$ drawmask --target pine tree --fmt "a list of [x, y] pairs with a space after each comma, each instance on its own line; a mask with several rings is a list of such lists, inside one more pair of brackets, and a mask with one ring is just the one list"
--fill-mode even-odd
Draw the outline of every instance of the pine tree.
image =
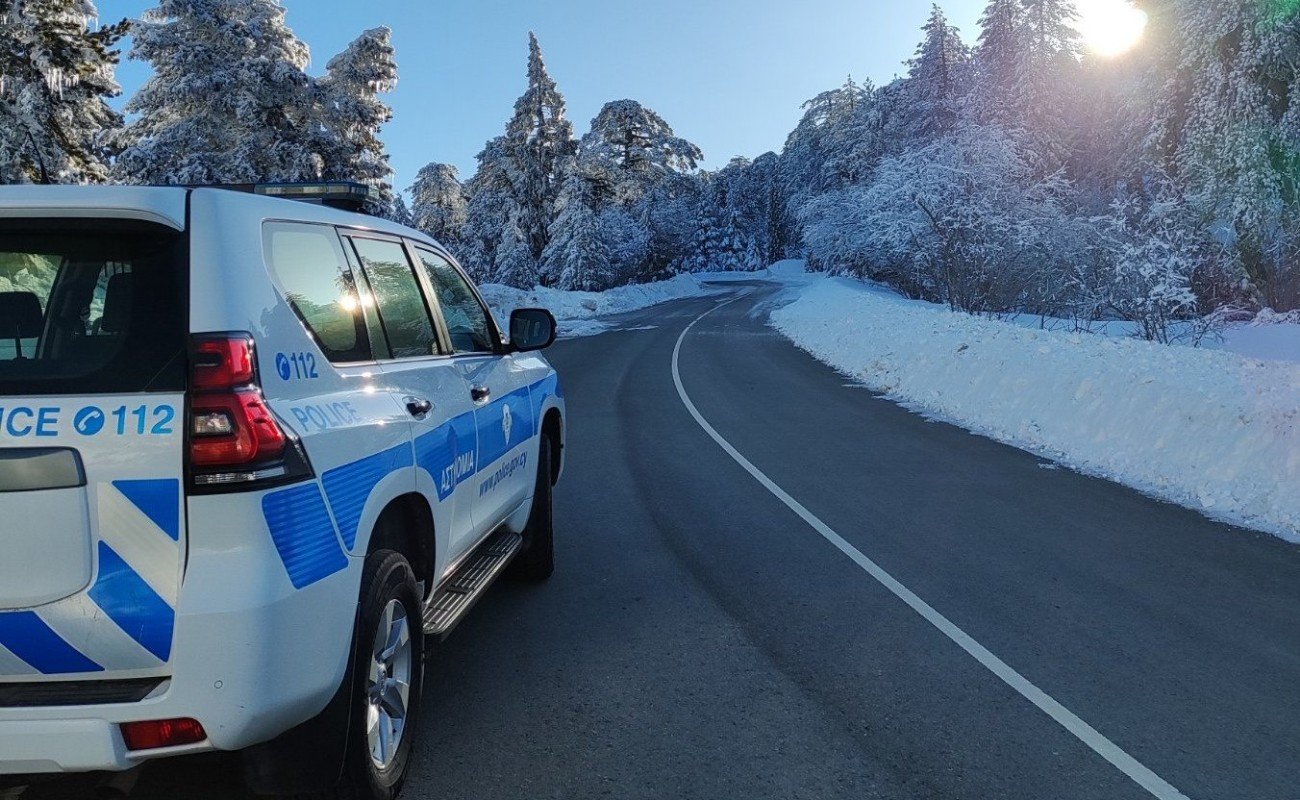
[[468, 185], [470, 200], [466, 235], [469, 240], [467, 255], [478, 278], [528, 288], [539, 282], [546, 284], [557, 277], [538, 271], [542, 256], [548, 243], [560, 187], [578, 147], [571, 124], [565, 117], [565, 100], [547, 71], [536, 36], [531, 33], [527, 91], [517, 101], [504, 135], [490, 141], [478, 157], [479, 169]]
[[312, 148], [317, 138], [310, 80], [304, 71], [310, 53], [285, 24], [285, 11], [278, 0], [162, 0], [134, 25], [132, 57], [149, 62], [155, 73], [126, 107], [136, 117], [126, 130], [127, 145], [114, 170], [121, 179], [141, 183], [240, 183], [316, 178], [323, 166]]
[[378, 96], [395, 90], [398, 73], [389, 28], [382, 27], [365, 32], [328, 63], [326, 75], [318, 82], [317, 88], [322, 106], [321, 125], [324, 146], [320, 148], [323, 162], [322, 179], [357, 181], [378, 189], [380, 210], [393, 209], [395, 200], [391, 183], [392, 168], [380, 135], [380, 128], [392, 118], [392, 110]]
[[[1296, 234], [1295, 217], [1300, 214], [1295, 168], [1300, 165], [1300, 150], [1295, 139], [1287, 136], [1285, 124], [1292, 112], [1288, 107], [1296, 102], [1288, 91], [1286, 71], [1275, 73], [1277, 55], [1292, 38], [1288, 23], [1295, 23], [1296, 9], [1280, 18], [1266, 14], [1265, 4], [1257, 0], [1226, 0], [1207, 5], [1184, 1], [1179, 6], [1180, 72], [1190, 77], [1186, 107], [1168, 109], [1179, 119], [1161, 122], [1161, 127], [1180, 132], [1173, 164], [1188, 193], [1210, 221], [1231, 236], [1241, 269], [1262, 302], [1275, 305], [1300, 301], [1300, 272], [1290, 260], [1294, 252], [1287, 245], [1288, 234]], [[1294, 66], [1288, 69], [1294, 86]]]
[[1073, 0], [1021, 0], [1019, 35], [1020, 66], [1016, 80], [1019, 91], [1015, 106], [1029, 145], [1029, 156], [1041, 176], [1049, 174], [1066, 164], [1074, 144], [1073, 112], [1078, 105], [1077, 87], [1081, 80], [1079, 34], [1072, 25], [1078, 15]]
[[555, 285], [566, 290], [599, 291], [613, 285], [612, 255], [600, 228], [598, 213], [595, 209], [595, 186], [589, 181], [572, 173], [566, 180], [558, 201], [558, 214], [552, 223], [550, 240], [542, 258], [544, 270], [555, 276]]
[[935, 5], [923, 30], [925, 35], [909, 65], [909, 73], [901, 88], [904, 103], [898, 127], [891, 132], [910, 144], [921, 144], [950, 133], [957, 126], [960, 106], [965, 91], [970, 52], [961, 39], [958, 29], [949, 24], [941, 8]]
[[593, 187], [597, 209], [610, 201], [626, 206], [637, 202], [649, 188], [671, 175], [693, 171], [704, 155], [696, 145], [677, 136], [670, 125], [653, 111], [632, 100], [620, 100], [606, 104], [593, 121], [590, 131], [581, 139], [576, 167]]
[[1021, 0], [992, 0], [981, 17], [981, 36], [973, 57], [975, 76], [972, 88], [973, 117], [982, 124], [996, 124], [1010, 131], [1021, 124], [1017, 107], [1021, 61], [1019, 47]]
[[413, 204], [412, 215], [414, 226], [449, 247], [458, 246], [462, 239], [468, 218], [468, 204], [465, 188], [459, 179], [457, 170], [453, 165], [434, 163], [422, 168], [410, 190]]
[[125, 33], [126, 23], [90, 29], [99, 12], [91, 0], [0, 0], [0, 183], [29, 182], [98, 182], [107, 179], [113, 137], [123, 123], [120, 116], [105, 101], [121, 92], [113, 76], [119, 53], [113, 48]]
[[566, 102], [546, 69], [539, 41], [530, 31], [528, 74], [528, 88], [516, 103], [514, 115], [506, 129], [507, 150], [514, 163], [513, 185], [518, 206], [518, 218], [533, 260], [539, 260], [549, 239], [548, 229], [555, 213], [555, 204], [562, 178], [562, 168], [575, 152], [576, 144], [572, 125], [566, 117]]
[[799, 124], [787, 139], [780, 161], [776, 190], [780, 195], [776, 239], [791, 246], [799, 239], [796, 220], [799, 208], [812, 198], [867, 179], [887, 144], [882, 133], [887, 120], [879, 99], [885, 93], [874, 91], [869, 83], [859, 85], [850, 76], [840, 88], [821, 93], [804, 104], [804, 114]]

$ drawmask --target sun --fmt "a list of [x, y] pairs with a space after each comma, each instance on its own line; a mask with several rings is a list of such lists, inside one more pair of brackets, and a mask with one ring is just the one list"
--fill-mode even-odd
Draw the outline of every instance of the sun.
[[1077, 5], [1079, 15], [1077, 26], [1087, 48], [1095, 54], [1105, 57], [1116, 57], [1129, 51], [1141, 41], [1148, 22], [1147, 14], [1133, 6], [1130, 0], [1078, 0]]

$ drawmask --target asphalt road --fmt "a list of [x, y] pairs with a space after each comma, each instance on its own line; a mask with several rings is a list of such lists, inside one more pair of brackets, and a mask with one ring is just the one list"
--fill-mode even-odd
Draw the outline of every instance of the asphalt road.
[[[708, 436], [687, 411], [672, 380], [672, 354], [683, 330], [717, 301], [692, 299], [625, 317], [627, 330], [559, 343], [551, 354], [566, 384], [570, 415], [569, 467], [557, 492], [557, 574], [545, 585], [496, 587], [431, 659], [422, 740], [405, 798], [874, 798], [1139, 799], [1153, 796], [963, 650], [783, 504]], [[769, 330], [763, 318], [774, 289], [741, 285], [741, 298], [703, 318], [681, 342], [680, 380], [702, 416], [758, 470], [937, 612], [1169, 785], [1195, 800], [1300, 798], [1300, 548], [1214, 522], [1107, 482], [1056, 469], [1025, 453], [923, 418], [850, 384]], [[235, 773], [223, 759], [207, 758], [153, 767], [134, 796], [159, 799], [239, 797]], [[70, 796], [68, 785], [35, 796]]]

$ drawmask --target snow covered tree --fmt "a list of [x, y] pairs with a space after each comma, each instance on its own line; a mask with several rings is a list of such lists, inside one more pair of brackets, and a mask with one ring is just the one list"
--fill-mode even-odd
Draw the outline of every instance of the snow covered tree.
[[744, 269], [762, 269], [780, 259], [776, 239], [778, 235], [780, 194], [777, 190], [778, 160], [774, 154], [768, 153], [751, 162], [747, 159], [736, 157], [724, 168], [712, 176], [713, 199], [733, 222], [745, 244]]
[[760, 259], [757, 249], [745, 234], [734, 210], [726, 207], [725, 203], [720, 202], [715, 191], [707, 191], [702, 194], [696, 216], [695, 229], [682, 257], [678, 259], [674, 270], [678, 272], [705, 272], [748, 271], [767, 265], [759, 263]]
[[670, 125], [653, 111], [632, 100], [621, 100], [605, 104], [592, 123], [590, 131], [581, 138], [576, 167], [595, 190], [598, 207], [610, 202], [625, 206], [637, 202], [649, 188], [673, 174], [691, 172], [704, 155], [696, 145], [676, 135]]
[[640, 272], [629, 276], [634, 280], [647, 281], [671, 276], [675, 265], [693, 245], [701, 204], [705, 202], [706, 188], [704, 180], [697, 174], [674, 175], [652, 187], [631, 212], [648, 230], [648, 248]]
[[1295, 115], [1296, 58], [1292, 27], [1300, 10], [1293, 7], [1279, 17], [1272, 15], [1274, 4], [1263, 0], [1231, 0], [1204, 5], [1186, 0], [1178, 4], [1179, 74], [1188, 76], [1186, 104], [1167, 106], [1168, 118], [1157, 121], [1157, 131], [1164, 137], [1177, 136], [1172, 165], [1175, 174], [1185, 185], [1188, 195], [1231, 248], [1242, 273], [1261, 303], [1279, 307], [1300, 302], [1300, 271], [1292, 260], [1296, 252], [1287, 244], [1297, 231], [1296, 219], [1299, 215], [1300, 142], [1287, 134], [1286, 121]]
[[822, 193], [861, 181], [866, 178], [879, 153], [878, 126], [873, 116], [873, 90], [870, 83], [857, 84], [850, 76], [841, 87], [820, 94], [805, 103], [802, 120], [787, 139], [782, 156], [782, 181], [789, 195], [795, 198]]
[[98, 12], [92, 0], [0, 0], [0, 183], [33, 182], [98, 182], [107, 179], [112, 137], [122, 125], [122, 119], [105, 101], [121, 92], [113, 76], [119, 55], [114, 48], [125, 32], [125, 23], [91, 29]]
[[887, 123], [886, 113], [870, 83], [857, 84], [851, 77], [841, 87], [820, 94], [805, 103], [802, 120], [788, 138], [780, 156], [776, 190], [780, 195], [774, 239], [783, 253], [796, 254], [800, 237], [796, 220], [800, 208], [812, 198], [867, 180], [883, 153], [885, 144], [881, 131]]
[[552, 224], [550, 240], [542, 258], [545, 268], [556, 277], [556, 285], [566, 290], [597, 291], [613, 284], [612, 258], [601, 231], [595, 205], [594, 187], [589, 181], [572, 174], [566, 181], [558, 203], [558, 213]]
[[549, 238], [548, 228], [555, 214], [555, 203], [563, 177], [562, 170], [575, 151], [576, 143], [572, 126], [566, 116], [565, 100], [546, 68], [539, 42], [534, 34], [530, 33], [528, 75], [528, 88], [516, 103], [515, 112], [506, 129], [507, 152], [513, 161], [512, 181], [518, 208], [518, 216], [533, 259], [539, 260]]
[[967, 86], [970, 51], [963, 42], [958, 29], [951, 25], [941, 8], [935, 5], [923, 30], [925, 35], [909, 65], [909, 73], [900, 88], [901, 111], [890, 134], [904, 145], [920, 145], [950, 133], [958, 124], [960, 109]]
[[996, 124], [1008, 131], [1024, 123], [1017, 112], [1017, 104], [1022, 61], [1020, 50], [1020, 20], [1022, 11], [1021, 0], [992, 0], [981, 17], [981, 35], [973, 56], [974, 71], [971, 100], [973, 117], [981, 124]]
[[469, 256], [477, 277], [524, 288], [553, 280], [555, 276], [539, 272], [539, 264], [548, 243], [560, 186], [578, 145], [566, 115], [565, 100], [547, 71], [536, 36], [530, 33], [528, 88], [518, 100], [504, 135], [490, 141], [478, 158], [479, 170], [469, 183], [470, 205], [466, 234], [470, 241]]
[[380, 210], [392, 210], [395, 199], [391, 183], [392, 168], [380, 135], [380, 128], [393, 118], [391, 108], [378, 97], [395, 89], [398, 75], [390, 29], [382, 27], [365, 32], [328, 63], [326, 75], [318, 81], [316, 86], [321, 105], [320, 118], [322, 145], [319, 153], [323, 162], [321, 176], [324, 180], [359, 181], [378, 190]]
[[149, 62], [154, 74], [126, 107], [134, 116], [125, 133], [126, 148], [114, 166], [117, 178], [131, 182], [172, 184], [289, 181], [316, 177], [324, 166], [313, 148], [317, 138], [311, 83], [305, 71], [310, 53], [285, 24], [285, 12], [278, 0], [162, 0], [131, 28], [134, 41], [131, 57]]
[[1059, 178], [1038, 180], [1012, 140], [995, 127], [971, 126], [929, 145], [883, 161], [871, 186], [829, 195], [809, 205], [803, 214], [808, 244], [814, 263], [837, 267], [850, 266], [864, 276], [893, 283], [912, 295], [947, 304], [958, 310], [984, 312], [1016, 310], [1025, 306], [1032, 286], [1056, 285], [1046, 273], [1071, 260], [1067, 239], [1062, 234], [1069, 226], [1060, 201], [1069, 189]]
[[1018, 96], [1014, 106], [1021, 123], [1016, 127], [1025, 130], [1028, 155], [1040, 176], [1048, 175], [1065, 165], [1074, 146], [1074, 129], [1071, 118], [1078, 101], [1076, 90], [1080, 80], [1080, 52], [1079, 35], [1073, 25], [1078, 13], [1072, 0], [1021, 0], [1019, 37], [1021, 63], [1017, 77]]
[[558, 212], [551, 228], [551, 239], [542, 259], [542, 271], [555, 276], [557, 288], [588, 291], [599, 291], [635, 281], [639, 278], [649, 247], [650, 233], [646, 226], [621, 207], [613, 206], [598, 211], [600, 185], [574, 171], [567, 178], [557, 203]]
[[412, 216], [414, 226], [448, 246], [456, 246], [461, 242], [468, 217], [468, 202], [464, 186], [460, 181], [456, 167], [448, 164], [432, 163], [421, 169], [410, 191], [412, 196]]

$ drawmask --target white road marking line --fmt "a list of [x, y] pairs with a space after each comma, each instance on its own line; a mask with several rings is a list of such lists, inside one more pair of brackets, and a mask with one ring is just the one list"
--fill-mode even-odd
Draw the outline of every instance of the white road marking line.
[[837, 533], [786, 492], [740, 453], [704, 418], [685, 390], [679, 364], [683, 343], [694, 327], [704, 318], [743, 297], [736, 297], [713, 308], [696, 318], [678, 337], [672, 358], [672, 375], [679, 397], [692, 417], [716, 443], [757, 481], [815, 530], [897, 597], [1006, 684], [1045, 713], [1082, 742], [1152, 795], [1161, 800], [1189, 800], [1181, 792], [1020, 674], [923, 600]]

